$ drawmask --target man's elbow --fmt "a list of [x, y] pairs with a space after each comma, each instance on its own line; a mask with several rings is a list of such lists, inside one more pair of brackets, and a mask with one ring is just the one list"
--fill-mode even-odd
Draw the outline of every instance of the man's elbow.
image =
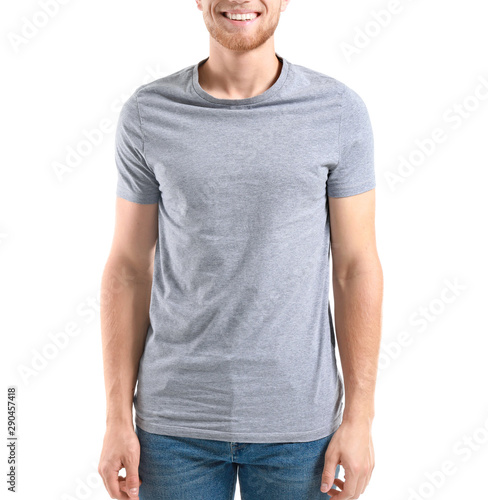
[[153, 273], [153, 264], [152, 260], [142, 259], [136, 259], [130, 258], [125, 255], [111, 253], [105, 265], [104, 272], [104, 277], [107, 277], [112, 286], [120, 287], [124, 288], [128, 286], [149, 283], [152, 281]]
[[371, 281], [379, 281], [383, 282], [383, 273], [381, 264], [378, 256], [376, 252], [372, 252], [368, 256], [363, 255], [348, 259], [347, 261], [341, 261], [340, 264], [333, 264], [332, 269], [332, 279], [334, 284], [343, 285], [359, 280]]

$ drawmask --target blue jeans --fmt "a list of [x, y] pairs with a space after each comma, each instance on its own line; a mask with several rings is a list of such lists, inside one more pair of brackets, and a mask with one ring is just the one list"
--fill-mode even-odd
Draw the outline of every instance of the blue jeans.
[[[139, 500], [233, 500], [238, 476], [241, 500], [330, 500], [330, 495], [320, 492], [320, 487], [326, 449], [334, 433], [321, 439], [307, 442], [265, 443], [243, 443], [172, 436], [150, 433], [136, 425], [136, 431], [140, 444], [139, 476], [142, 481], [139, 491]], [[336, 467], [336, 477], [338, 477], [340, 466]]]

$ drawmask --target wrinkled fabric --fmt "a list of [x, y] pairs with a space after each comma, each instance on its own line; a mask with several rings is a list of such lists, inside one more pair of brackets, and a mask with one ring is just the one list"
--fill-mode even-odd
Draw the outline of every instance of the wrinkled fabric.
[[356, 92], [333, 77], [291, 62], [276, 54], [282, 65], [278, 79], [264, 93], [245, 99], [219, 99], [205, 92], [198, 82], [198, 63], [137, 88], [122, 108], [116, 130], [115, 158], [118, 177], [116, 195], [137, 204], [158, 203], [159, 234], [156, 249], [148, 331], [138, 373], [138, 382], [134, 402], [137, 425], [145, 431], [173, 436], [244, 442], [302, 442], [320, 439], [335, 432], [342, 420], [344, 388], [342, 376], [336, 365], [334, 328], [329, 300], [329, 268], [330, 236], [327, 197], [352, 196], [375, 188], [372, 127], [365, 104]]

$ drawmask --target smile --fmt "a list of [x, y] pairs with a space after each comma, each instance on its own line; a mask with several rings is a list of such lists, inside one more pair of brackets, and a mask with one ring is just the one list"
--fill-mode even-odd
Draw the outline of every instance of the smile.
[[235, 25], [247, 25], [251, 24], [256, 21], [256, 20], [260, 15], [260, 13], [240, 14], [236, 14], [222, 13], [222, 16], [229, 22]]

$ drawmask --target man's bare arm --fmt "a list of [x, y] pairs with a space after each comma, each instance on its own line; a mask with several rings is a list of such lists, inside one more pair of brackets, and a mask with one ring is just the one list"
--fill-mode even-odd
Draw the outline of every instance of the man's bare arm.
[[[323, 476], [323, 481], [328, 487], [321, 489], [337, 500], [356, 499], [363, 493], [370, 479], [374, 465], [374, 455], [371, 430], [374, 413], [374, 399], [381, 334], [382, 301], [383, 295], [383, 274], [376, 247], [375, 224], [375, 189], [357, 195], [338, 198], [328, 197], [330, 218], [333, 290], [334, 294], [334, 311], [337, 341], [344, 376], [345, 394], [345, 405], [342, 424], [334, 435], [327, 450]], [[339, 462], [346, 470], [346, 481], [334, 480], [334, 471]], [[329, 490], [333, 482], [343, 491]]]
[[101, 322], [104, 370], [107, 405], [107, 424], [112, 422], [132, 424], [132, 403], [137, 377], [138, 364], [143, 351], [149, 320], [149, 308], [152, 279], [154, 252], [157, 235], [157, 204], [146, 205], [133, 203], [117, 197], [115, 229], [112, 246], [102, 277], [101, 296]]
[[334, 311], [337, 341], [344, 376], [345, 396], [344, 420], [364, 419], [372, 421], [374, 414], [374, 399], [381, 334], [381, 325], [383, 290], [383, 274], [376, 247], [375, 224], [375, 189], [355, 196], [340, 198], [329, 198], [331, 233], [332, 277], [334, 296]]
[[[99, 472], [103, 479], [107, 490], [112, 498], [128, 498], [125, 492], [130, 488], [138, 488], [140, 484], [138, 475], [139, 443], [134, 430], [132, 408], [139, 363], [144, 347], [149, 321], [149, 310], [152, 281], [154, 252], [158, 234], [158, 204], [139, 204], [117, 197], [115, 229], [111, 250], [103, 272], [101, 290], [101, 322], [104, 374], [106, 395], [106, 421], [107, 427], [99, 467]], [[124, 466], [127, 472], [126, 482], [118, 480], [118, 471]]]

